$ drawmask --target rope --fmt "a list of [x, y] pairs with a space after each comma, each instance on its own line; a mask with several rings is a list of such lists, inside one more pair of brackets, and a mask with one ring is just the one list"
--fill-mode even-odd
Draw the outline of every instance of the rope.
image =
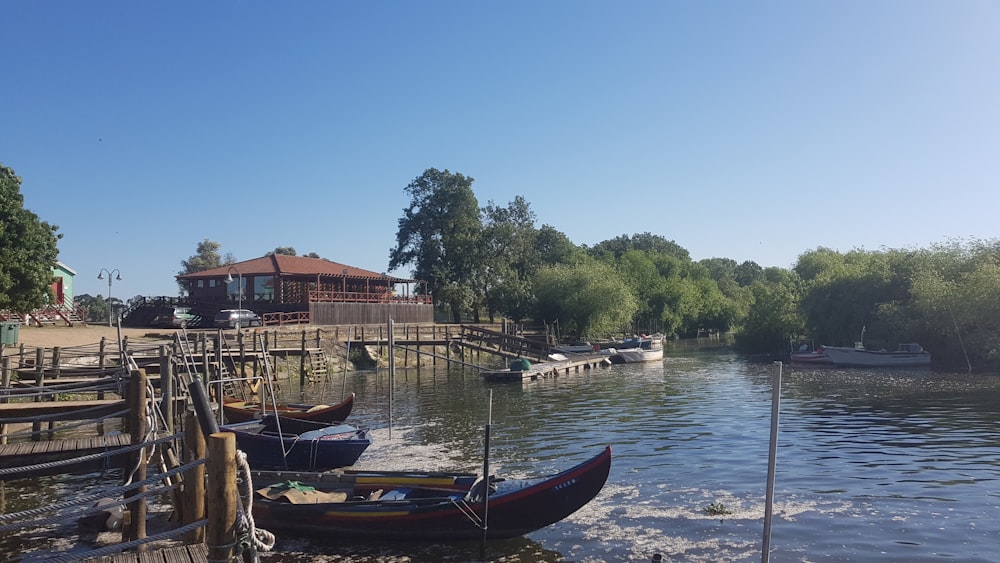
[[165, 492], [178, 488], [179, 484], [149, 490], [121, 500], [117, 500], [92, 508], [81, 513], [70, 515], [57, 515], [36, 520], [19, 522], [0, 526], [0, 532], [16, 530], [28, 527], [40, 527], [45, 525], [58, 523], [73, 519], [77, 519], [102, 512], [110, 507], [126, 505], [138, 500], [152, 496], [156, 496]]
[[[109, 418], [115, 418], [120, 417], [130, 412], [127, 410], [118, 411], [96, 419], [92, 419], [76, 422], [72, 424], [63, 425], [53, 429], [42, 429], [38, 431], [25, 430], [4, 434], [0, 434], [0, 436], [15, 437], [29, 435], [54, 433], [58, 431], [68, 430], [77, 427], [94, 424], [95, 420], [100, 421]], [[26, 420], [23, 422], [32, 422], [36, 421], [36, 417], [31, 417], [31, 420]], [[3, 419], [0, 423], [5, 424], [7, 419]]]
[[115, 450], [98, 453], [57, 461], [25, 466], [0, 469], [0, 477], [11, 474], [47, 469], [91, 461], [103, 458], [109, 458], [113, 456], [143, 449], [143, 448], [176, 439], [181, 438], [180, 433], [170, 436], [158, 439], [151, 442], [145, 442], [115, 449]]
[[[66, 413], [59, 413], [47, 415], [39, 415], [24, 417], [5, 417], [0, 420], [0, 424], [24, 423], [29, 422], [44, 422], [65, 419], [67, 415]], [[102, 410], [108, 408], [105, 406], [97, 406], [84, 409], [74, 410], [72, 415], [77, 415], [84, 414], [89, 412]]]
[[275, 536], [267, 530], [256, 528], [252, 513], [253, 491], [252, 479], [246, 455], [243, 451], [237, 449], [237, 464], [240, 475], [238, 482], [238, 487], [244, 509], [242, 514], [238, 515], [238, 528], [241, 532], [240, 537], [251, 540], [253, 549], [265, 552], [272, 550], [276, 542]]
[[38, 559], [21, 559], [22, 563], [31, 563], [35, 561], [44, 561], [48, 563], [71, 563], [82, 559], [102, 557], [122, 552], [144, 544], [175, 538], [207, 524], [207, 520], [203, 519], [175, 529], [128, 542], [115, 544], [83, 553], [68, 554], [55, 557], [43, 555]]
[[0, 521], [13, 520], [59, 510], [98, 500], [105, 497], [116, 496], [137, 487], [154, 483], [176, 474], [187, 471], [206, 462], [203, 458], [172, 469], [131, 485], [105, 488], [91, 496], [14, 513], [0, 514]]

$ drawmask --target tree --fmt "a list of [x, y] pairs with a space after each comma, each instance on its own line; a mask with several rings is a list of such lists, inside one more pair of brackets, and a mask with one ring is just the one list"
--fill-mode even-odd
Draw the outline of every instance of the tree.
[[399, 220], [395, 247], [390, 250], [389, 270], [406, 265], [414, 265], [413, 277], [426, 282], [428, 292], [435, 296], [438, 306], [449, 306], [454, 322], [460, 322], [463, 314], [470, 310], [475, 302], [475, 284], [482, 262], [482, 224], [478, 203], [471, 187], [474, 180], [461, 174], [430, 168], [404, 188], [411, 198], [409, 206], [403, 210], [404, 214]]
[[[203, 271], [234, 263], [235, 259], [232, 255], [227, 253], [224, 259], [218, 252], [221, 247], [220, 243], [206, 239], [197, 244], [196, 255], [190, 257], [186, 260], [181, 261], [182, 269], [177, 273], [180, 275]], [[182, 289], [185, 289], [183, 284], [180, 284]]]
[[297, 253], [293, 247], [276, 247], [273, 251], [266, 253], [266, 256], [279, 255], [297, 256]]
[[647, 232], [640, 234], [636, 234], [631, 236], [623, 235], [599, 243], [592, 248], [590, 252], [594, 257], [610, 253], [617, 259], [630, 250], [638, 250], [658, 254], [667, 254], [689, 262], [690, 256], [688, 251], [674, 242], [660, 236]]
[[629, 326], [638, 309], [637, 300], [627, 285], [610, 266], [593, 260], [589, 260], [578, 264], [549, 266], [540, 269], [534, 280], [535, 293], [538, 301], [535, 319], [548, 323], [559, 322], [563, 332], [576, 341], [585, 337], [605, 337], [620, 333], [623, 328]]
[[[113, 303], [103, 296], [92, 296], [88, 294], [74, 296], [74, 303], [85, 311], [86, 319], [87, 322], [107, 322]], [[116, 297], [111, 301], [119, 301]]]
[[225, 264], [235, 262], [228, 255], [224, 263], [222, 257], [217, 251], [222, 247], [220, 243], [206, 239], [197, 245], [196, 254], [181, 262], [182, 270], [178, 272], [180, 275], [203, 271], [219, 267]]
[[21, 180], [12, 169], [0, 164], [0, 309], [23, 313], [42, 307], [53, 299], [51, 288], [54, 267], [58, 257], [57, 241], [63, 236], [57, 233], [58, 227], [41, 220], [36, 214], [24, 208], [24, 201], [20, 190]]
[[483, 229], [483, 266], [480, 270], [482, 291], [485, 297], [484, 301], [491, 323], [497, 313], [503, 313], [518, 323], [527, 316], [532, 306], [531, 279], [539, 267], [539, 258], [535, 249], [536, 230], [534, 226], [536, 216], [525, 199], [519, 195], [504, 208], [489, 202], [483, 212], [485, 223]]

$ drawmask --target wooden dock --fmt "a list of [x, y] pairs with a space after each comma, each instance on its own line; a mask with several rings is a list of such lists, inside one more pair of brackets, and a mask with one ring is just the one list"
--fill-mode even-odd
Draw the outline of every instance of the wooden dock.
[[479, 373], [485, 381], [498, 382], [522, 382], [526, 380], [534, 380], [557, 377], [563, 374], [577, 373], [583, 370], [589, 370], [609, 366], [610, 362], [606, 356], [594, 354], [580, 355], [565, 360], [544, 362], [532, 365], [530, 369], [521, 371], [508, 369], [502, 370], [483, 370]]
[[[120, 466], [127, 461], [130, 454], [124, 453], [108, 456], [94, 456], [97, 458], [70, 464], [56, 464], [59, 462], [91, 455], [104, 453], [131, 445], [131, 437], [126, 434], [110, 434], [102, 436], [44, 441], [21, 442], [10, 444], [0, 444], [0, 469], [4, 469], [1, 479], [6, 480], [26, 477], [72, 473], [87, 473]], [[50, 468], [28, 470], [30, 466], [53, 463]], [[15, 471], [19, 467], [25, 471]]]
[[195, 544], [182, 546], [159, 548], [141, 553], [131, 552], [93, 558], [82, 559], [80, 563], [207, 563], [208, 551], [205, 544]]

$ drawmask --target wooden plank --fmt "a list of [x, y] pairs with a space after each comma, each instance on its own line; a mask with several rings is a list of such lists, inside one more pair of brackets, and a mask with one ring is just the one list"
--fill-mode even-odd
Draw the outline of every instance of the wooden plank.
[[125, 409], [125, 399], [104, 399], [102, 400], [82, 400], [50, 401], [34, 403], [0, 403], [0, 419], [7, 417], [12, 418], [58, 414], [71, 414], [77, 411], [98, 407], [98, 409], [86, 412], [86, 418], [96, 418]]

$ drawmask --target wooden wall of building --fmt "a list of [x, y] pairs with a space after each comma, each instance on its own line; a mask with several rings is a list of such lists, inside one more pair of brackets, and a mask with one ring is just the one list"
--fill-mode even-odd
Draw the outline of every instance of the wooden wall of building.
[[385, 324], [390, 318], [396, 323], [434, 323], [433, 305], [425, 304], [401, 303], [355, 303], [333, 302], [311, 302], [309, 306], [311, 324], [328, 325], [373, 324]]

